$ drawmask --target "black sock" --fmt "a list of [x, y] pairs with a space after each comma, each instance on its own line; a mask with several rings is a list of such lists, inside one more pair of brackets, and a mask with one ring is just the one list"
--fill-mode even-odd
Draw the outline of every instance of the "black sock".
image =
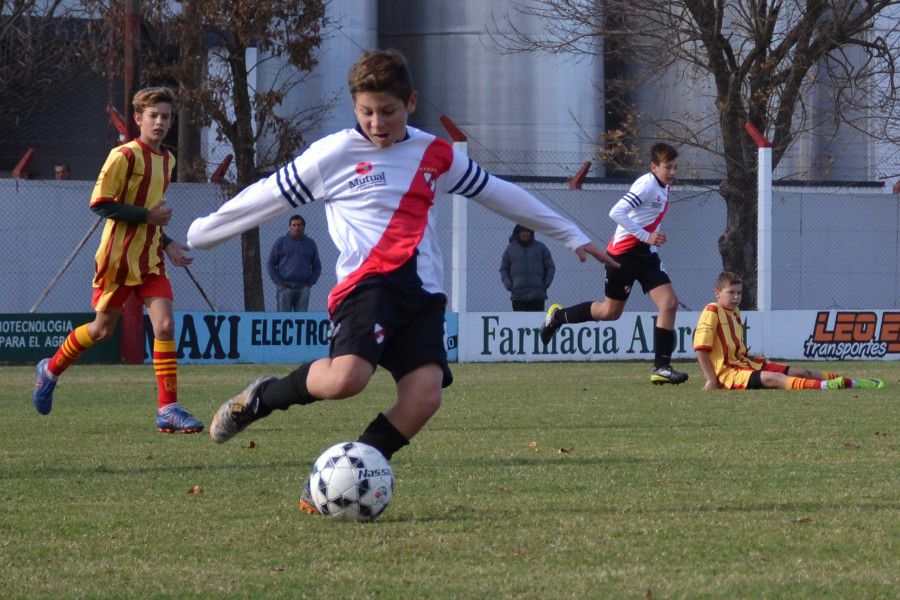
[[593, 302], [589, 301], [556, 311], [555, 322], [563, 324], [581, 323], [594, 320], [591, 314], [591, 306]]
[[310, 367], [310, 363], [304, 363], [285, 377], [264, 385], [258, 395], [260, 402], [260, 411], [285, 410], [295, 404], [308, 404], [322, 399], [313, 396], [309, 393], [306, 382]]
[[371, 422], [363, 433], [359, 437], [357, 441], [372, 446], [377, 449], [389, 460], [392, 458], [393, 454], [405, 446], [409, 444], [409, 440], [399, 432], [383, 413], [379, 413], [377, 417]]
[[675, 340], [674, 331], [665, 329], [658, 327], [654, 327], [654, 348], [655, 352], [654, 367], [656, 368], [670, 366], [671, 362], [671, 356], [674, 349]]

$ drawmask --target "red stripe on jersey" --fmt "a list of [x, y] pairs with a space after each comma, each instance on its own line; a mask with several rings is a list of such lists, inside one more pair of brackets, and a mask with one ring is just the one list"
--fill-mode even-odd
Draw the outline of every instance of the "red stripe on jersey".
[[[144, 172], [133, 202], [134, 205], [143, 207], [146, 202], [149, 188], [152, 179], [153, 173], [152, 150], [138, 140], [142, 153]], [[137, 224], [129, 223], [123, 239], [121, 253], [117, 272], [114, 281], [119, 284], [124, 284], [127, 279], [130, 267], [128, 257], [129, 249], [137, 230]], [[139, 256], [139, 261], [143, 261], [143, 257]], [[142, 253], [145, 253], [145, 248], [142, 248]]]
[[[638, 238], [632, 235], [629, 235], [616, 242], [614, 237], [608, 244], [607, 249], [607, 254], [620, 254], [637, 246], [642, 243]], [[667, 193], [666, 203], [662, 211], [652, 223], [643, 227], [645, 231], [652, 233], [656, 231], [668, 210], [669, 202]]]
[[135, 157], [133, 151], [124, 145], [116, 149], [116, 150], [126, 157], [128, 165], [122, 188], [119, 192], [117, 198], [107, 198], [99, 197], [93, 201], [90, 205], [92, 207], [102, 202], [112, 200], [116, 201], [120, 203], [124, 203], [127, 196], [129, 181], [134, 169], [135, 161]]
[[737, 327], [735, 323], [736, 316], [733, 313], [726, 311], [726, 318], [729, 328], [730, 337], [734, 345], [734, 357], [736, 361], [742, 360], [743, 343], [740, 337], [737, 333]]
[[453, 159], [452, 146], [444, 140], [434, 139], [425, 151], [408, 190], [403, 196], [382, 235], [360, 266], [332, 289], [328, 299], [328, 309], [331, 316], [335, 313], [340, 304], [355, 288], [360, 282], [373, 276], [387, 274], [403, 265], [412, 257], [424, 234], [428, 221], [428, 213], [434, 202], [435, 193], [423, 174], [427, 172], [431, 181], [448, 171]]

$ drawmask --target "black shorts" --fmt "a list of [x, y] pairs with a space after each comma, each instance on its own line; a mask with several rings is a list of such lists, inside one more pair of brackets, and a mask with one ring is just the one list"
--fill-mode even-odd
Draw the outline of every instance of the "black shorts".
[[660, 286], [671, 283], [671, 280], [663, 268], [658, 254], [649, 252], [635, 253], [626, 253], [619, 255], [611, 255], [621, 266], [617, 268], [606, 266], [605, 296], [617, 300], [624, 301], [628, 299], [635, 280], [639, 281], [645, 294]]
[[790, 366], [781, 365], [776, 363], [768, 363], [769, 367], [764, 366], [763, 369], [753, 371], [749, 377], [746, 389], [756, 390], [759, 389], [763, 389], [763, 385], [761, 379], [761, 371], [770, 371], [783, 373], [785, 375], [789, 375]]
[[371, 363], [374, 367], [381, 366], [388, 370], [396, 381], [419, 367], [436, 362], [443, 370], [443, 387], [447, 387], [454, 381], [447, 360], [444, 337], [446, 297], [441, 294], [409, 294], [384, 286], [373, 286], [351, 293], [341, 304], [333, 317], [330, 345], [330, 357], [357, 355]]

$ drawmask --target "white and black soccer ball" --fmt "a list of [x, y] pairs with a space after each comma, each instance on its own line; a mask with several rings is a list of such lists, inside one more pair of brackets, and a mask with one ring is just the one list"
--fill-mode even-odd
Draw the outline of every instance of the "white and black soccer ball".
[[392, 469], [386, 458], [374, 447], [358, 442], [346, 442], [334, 445], [321, 454], [314, 464], [309, 481], [312, 500], [318, 511], [326, 517], [339, 520], [367, 522], [376, 519], [387, 507], [393, 497], [394, 481]]

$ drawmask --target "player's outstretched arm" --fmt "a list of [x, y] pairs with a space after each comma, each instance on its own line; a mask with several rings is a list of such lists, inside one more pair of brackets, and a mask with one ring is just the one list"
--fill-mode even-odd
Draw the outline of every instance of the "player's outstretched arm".
[[280, 215], [287, 213], [292, 206], [282, 197], [273, 195], [264, 179], [246, 188], [235, 197], [225, 203], [212, 214], [194, 220], [188, 231], [187, 240], [190, 248], [199, 249], [211, 248]]
[[589, 243], [575, 249], [576, 254], [581, 262], [584, 262], [588, 256], [592, 256], [601, 263], [617, 268], [622, 266], [597, 247], [594, 243]]
[[483, 191], [472, 198], [494, 212], [516, 223], [524, 225], [561, 243], [574, 251], [582, 262], [586, 260], [588, 255], [592, 256], [603, 263], [618, 266], [612, 259], [594, 245], [575, 223], [561, 216], [521, 187], [492, 175]]

